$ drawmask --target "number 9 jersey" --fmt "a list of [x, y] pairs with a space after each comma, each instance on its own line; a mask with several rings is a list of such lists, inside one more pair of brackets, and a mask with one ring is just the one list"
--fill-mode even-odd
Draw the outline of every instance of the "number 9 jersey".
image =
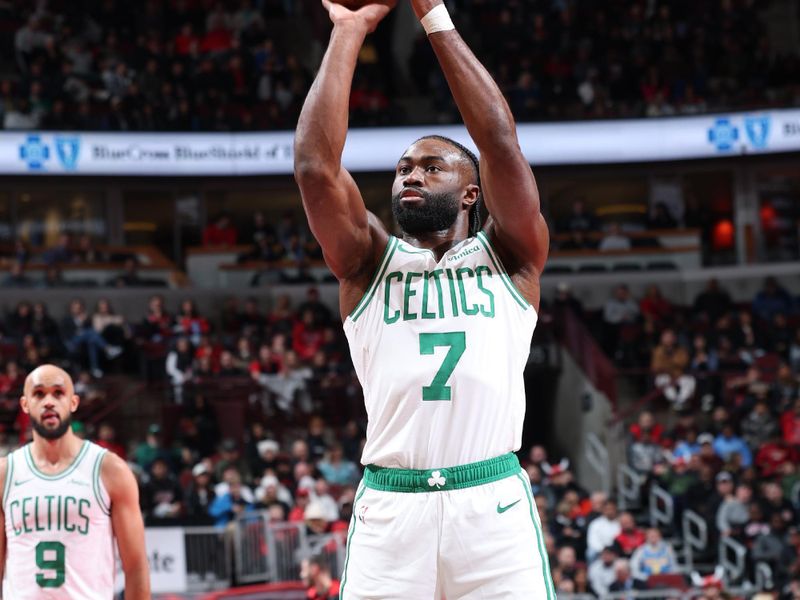
[[101, 463], [107, 450], [85, 440], [73, 463], [60, 473], [53, 475], [42, 474], [35, 466], [29, 444], [9, 454], [3, 496], [3, 508], [5, 520], [6, 554], [3, 584], [3, 599], [28, 600], [80, 598], [84, 600], [111, 600], [114, 595], [115, 562], [109, 497], [100, 477]]
[[438, 261], [432, 251], [418, 248], [392, 236], [366, 293], [344, 324], [354, 366], [363, 388], [368, 419], [367, 440], [361, 463], [400, 469], [429, 469], [462, 465], [497, 457], [519, 449], [526, 404], [523, 375], [537, 318], [536, 312], [515, 287], [483, 231], [451, 248]]

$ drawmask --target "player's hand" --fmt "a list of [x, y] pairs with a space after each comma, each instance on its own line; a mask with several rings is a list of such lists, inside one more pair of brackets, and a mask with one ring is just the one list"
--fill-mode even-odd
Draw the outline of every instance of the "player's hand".
[[412, 6], [415, 13], [418, 19], [420, 19], [433, 9], [435, 7], [444, 3], [443, 0], [412, 0]]
[[322, 0], [322, 4], [328, 12], [330, 18], [334, 25], [343, 25], [354, 24], [365, 28], [366, 32], [370, 33], [374, 31], [380, 21], [393, 9], [396, 4], [397, 0], [377, 0], [373, 3], [367, 4], [355, 11], [349, 9], [331, 0]]

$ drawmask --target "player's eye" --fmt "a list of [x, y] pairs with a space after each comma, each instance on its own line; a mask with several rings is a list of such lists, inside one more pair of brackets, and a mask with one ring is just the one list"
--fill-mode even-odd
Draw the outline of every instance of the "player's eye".
[[400, 166], [398, 169], [398, 173], [402, 175], [404, 175], [410, 172], [410, 168], [409, 167], [404, 165], [405, 166]]
[[434, 165], [430, 165], [432, 166], [428, 166], [426, 170], [429, 172], [437, 172], [442, 170], [438, 167]]

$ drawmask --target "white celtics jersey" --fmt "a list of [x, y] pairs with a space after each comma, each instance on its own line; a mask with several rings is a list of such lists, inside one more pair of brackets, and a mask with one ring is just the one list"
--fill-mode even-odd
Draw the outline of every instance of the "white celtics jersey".
[[107, 450], [85, 440], [72, 465], [57, 475], [46, 475], [37, 470], [28, 444], [9, 455], [3, 500], [7, 546], [3, 584], [3, 598], [11, 600], [58, 599], [107, 600], [113, 599], [115, 563], [109, 497], [100, 477], [101, 462]]
[[434, 254], [391, 236], [378, 269], [364, 297], [344, 322], [352, 359], [363, 389], [368, 417], [367, 440], [361, 462], [394, 468], [425, 469], [456, 466], [495, 457], [519, 449], [526, 404], [523, 377], [537, 314], [511, 282], [485, 234], [481, 233], [454, 246], [438, 262]]

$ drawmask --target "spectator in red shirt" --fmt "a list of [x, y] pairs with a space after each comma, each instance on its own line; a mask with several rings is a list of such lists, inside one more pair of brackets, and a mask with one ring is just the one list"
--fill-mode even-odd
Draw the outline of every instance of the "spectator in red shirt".
[[645, 316], [650, 316], [658, 323], [662, 323], [669, 319], [673, 311], [672, 305], [662, 294], [659, 287], [654, 284], [648, 287], [645, 295], [640, 302], [640, 313]]
[[783, 465], [787, 463], [797, 464], [799, 458], [797, 450], [790, 446], [781, 438], [780, 433], [775, 432], [766, 443], [763, 444], [758, 451], [755, 458], [755, 464], [761, 474], [765, 478], [770, 478], [780, 473]]
[[619, 515], [620, 532], [614, 540], [615, 544], [624, 556], [630, 557], [634, 551], [645, 542], [646, 537], [644, 531], [637, 527], [633, 515], [629, 512], [624, 512]]
[[649, 411], [643, 411], [640, 415], [638, 421], [630, 426], [630, 432], [633, 438], [636, 442], [640, 442], [661, 445], [663, 441], [664, 429], [662, 425], [656, 422], [653, 414]]
[[273, 353], [269, 345], [264, 344], [259, 347], [257, 359], [251, 362], [249, 366], [249, 371], [252, 378], [258, 380], [261, 375], [272, 375], [277, 373], [281, 370], [282, 362], [279, 356]]
[[308, 488], [299, 488], [295, 495], [295, 505], [291, 510], [288, 516], [288, 521], [294, 523], [301, 523], [305, 521], [305, 512], [306, 508], [310, 502], [310, 494]]
[[300, 320], [296, 321], [293, 327], [292, 334], [292, 348], [298, 355], [300, 359], [306, 361], [311, 359], [321, 347], [323, 343], [323, 337], [322, 330], [315, 321], [314, 312], [310, 309], [303, 311]]
[[126, 455], [125, 448], [120, 444], [115, 441], [116, 435], [113, 426], [105, 422], [99, 425], [98, 430], [96, 444], [113, 452], [125, 461]]
[[234, 246], [237, 242], [237, 230], [233, 224], [230, 216], [226, 213], [221, 213], [213, 222], [206, 226], [203, 232], [203, 246]]
[[200, 346], [201, 337], [208, 333], [210, 329], [209, 321], [200, 315], [193, 300], [186, 299], [182, 302], [180, 314], [178, 315], [177, 324], [178, 333], [187, 336], [195, 346]]
[[784, 441], [788, 444], [800, 449], [800, 397], [794, 401], [793, 408], [785, 412], [781, 417], [780, 423]]
[[181, 28], [180, 33], [176, 35], [173, 42], [175, 53], [180, 56], [194, 55], [198, 51], [199, 39], [195, 34], [191, 23], [186, 23]]
[[140, 327], [140, 332], [148, 341], [156, 343], [164, 340], [172, 335], [172, 316], [165, 310], [163, 297], [159, 295], [150, 296], [148, 303], [148, 311]]
[[11, 360], [6, 364], [5, 372], [0, 372], [0, 395], [13, 395], [21, 391], [23, 383], [24, 383], [25, 375], [20, 369], [18, 365], [15, 361]]
[[304, 584], [308, 586], [307, 593], [308, 600], [339, 600], [339, 594], [340, 584], [338, 580], [332, 578], [330, 569], [325, 558], [319, 555], [316, 555], [302, 561], [300, 574]]

